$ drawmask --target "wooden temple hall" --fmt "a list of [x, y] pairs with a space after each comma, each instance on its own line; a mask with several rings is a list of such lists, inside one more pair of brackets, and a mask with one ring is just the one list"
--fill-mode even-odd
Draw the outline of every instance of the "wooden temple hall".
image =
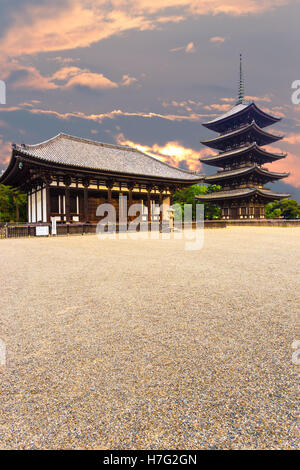
[[217, 118], [203, 124], [203, 126], [220, 134], [210, 139], [202, 141], [201, 143], [220, 153], [201, 158], [202, 163], [219, 168], [218, 172], [205, 177], [204, 183], [219, 185], [221, 190], [213, 193], [196, 196], [200, 201], [212, 203], [221, 207], [223, 219], [258, 219], [265, 218], [265, 205], [269, 202], [289, 197], [289, 193], [278, 193], [264, 186], [265, 183], [277, 181], [288, 176], [288, 173], [279, 173], [271, 171], [263, 166], [286, 157], [284, 153], [278, 154], [263, 148], [265, 146], [280, 140], [284, 137], [269, 132], [265, 129], [281, 120], [261, 110], [254, 102], [246, 102], [244, 96], [244, 83], [242, 69], [242, 59], [240, 55], [240, 83], [238, 99], [236, 103], [228, 112]]
[[[62, 133], [47, 141], [36, 145], [13, 145], [10, 163], [0, 178], [0, 183], [17, 187], [28, 194], [28, 223], [49, 222], [54, 218], [59, 223], [95, 223], [102, 219], [96, 216], [97, 207], [104, 203], [110, 203], [115, 206], [117, 218], [125, 209], [124, 198], [119, 196], [127, 196], [127, 205], [128, 209], [133, 203], [142, 203], [143, 219], [150, 222], [154, 220], [162, 222], [169, 219], [173, 193], [178, 189], [197, 183], [204, 178], [193, 172], [174, 167], [136, 149], [124, 146], [105, 144], [68, 135]], [[119, 207], [119, 201], [124, 205], [124, 207]]]

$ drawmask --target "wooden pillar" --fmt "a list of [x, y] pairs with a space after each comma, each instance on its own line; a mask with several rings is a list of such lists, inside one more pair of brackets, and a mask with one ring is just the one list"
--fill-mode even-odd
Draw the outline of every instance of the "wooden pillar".
[[88, 187], [86, 186], [84, 186], [84, 222], [87, 222], [88, 220]]
[[88, 222], [88, 188], [90, 183], [88, 179], [84, 179], [82, 183], [83, 183], [84, 189], [84, 193], [83, 210], [84, 214], [83, 215], [83, 220], [85, 223]]
[[65, 189], [65, 198], [66, 216], [66, 222], [69, 223], [70, 221], [70, 190], [69, 186], [66, 186]]
[[71, 179], [70, 177], [66, 177], [64, 178], [65, 190], [65, 207], [66, 223], [70, 223], [70, 191]]
[[38, 215], [37, 210], [37, 186], [35, 189], [35, 220], [37, 224]]
[[151, 192], [152, 188], [153, 187], [149, 186], [147, 188], [147, 203], [148, 217], [148, 221], [150, 224], [152, 219], [151, 208]]
[[112, 188], [111, 186], [107, 186], [107, 201], [110, 205], [112, 202]]
[[47, 180], [46, 185], [46, 219], [48, 223], [50, 223], [51, 215], [51, 206], [50, 189], [50, 184]]
[[131, 188], [129, 188], [129, 192], [128, 207], [130, 207], [132, 205], [133, 201], [133, 189]]
[[42, 182], [41, 189], [41, 219], [43, 223], [44, 221], [44, 210], [43, 197], [44, 189], [43, 184]]
[[32, 187], [30, 190], [30, 223], [32, 223]]
[[128, 197], [129, 195], [128, 202], [128, 208], [132, 205], [133, 201], [133, 192], [134, 184], [129, 184], [127, 185], [129, 192]]
[[123, 192], [120, 191], [119, 194], [119, 212], [118, 216], [119, 218], [119, 222], [124, 220], [124, 205]]
[[112, 190], [114, 183], [115, 182], [109, 181], [106, 182], [107, 191], [108, 191], [107, 197], [107, 201], [110, 205], [112, 202]]
[[127, 184], [128, 190], [128, 198], [127, 213], [127, 217], [128, 221], [130, 221], [134, 218], [133, 217], [128, 215], [129, 208], [130, 208], [133, 203], [133, 191], [134, 185], [133, 183], [129, 183]]
[[163, 218], [163, 206], [162, 208], [163, 200], [163, 189], [159, 189], [159, 200], [160, 214], [159, 221], [160, 219], [160, 224], [162, 224]]

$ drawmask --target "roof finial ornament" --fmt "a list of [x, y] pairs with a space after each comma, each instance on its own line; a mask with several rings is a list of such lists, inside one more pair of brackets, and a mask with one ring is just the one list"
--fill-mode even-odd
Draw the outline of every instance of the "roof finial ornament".
[[239, 87], [239, 92], [238, 97], [237, 104], [242, 104], [244, 101], [244, 81], [242, 65], [242, 55], [240, 52], [240, 70]]

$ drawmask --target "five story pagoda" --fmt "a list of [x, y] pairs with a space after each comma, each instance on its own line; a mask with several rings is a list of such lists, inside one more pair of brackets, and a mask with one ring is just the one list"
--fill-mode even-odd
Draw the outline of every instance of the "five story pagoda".
[[244, 96], [244, 83], [242, 69], [242, 58], [240, 54], [240, 79], [238, 101], [228, 112], [213, 120], [203, 124], [204, 127], [219, 133], [218, 137], [200, 142], [213, 149], [220, 150], [217, 155], [203, 157], [200, 161], [208, 165], [222, 168], [215, 174], [205, 177], [204, 183], [221, 185], [221, 190], [209, 194], [196, 196], [200, 201], [214, 203], [222, 208], [222, 219], [256, 219], [265, 218], [265, 205], [269, 202], [289, 197], [291, 194], [274, 192], [270, 189], [264, 187], [264, 183], [271, 182], [285, 178], [290, 173], [277, 173], [267, 170], [263, 165], [286, 157], [287, 154], [279, 154], [271, 153], [261, 147], [275, 142], [283, 138], [266, 131], [265, 128], [280, 121], [280, 118], [272, 116], [258, 108], [254, 102], [246, 102]]

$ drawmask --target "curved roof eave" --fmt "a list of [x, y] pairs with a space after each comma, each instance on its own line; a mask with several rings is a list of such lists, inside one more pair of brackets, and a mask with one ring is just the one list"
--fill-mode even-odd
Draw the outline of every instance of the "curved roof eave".
[[5, 184], [5, 181], [9, 176], [12, 170], [14, 169], [16, 161], [16, 157], [14, 148], [12, 148], [12, 153], [8, 165], [0, 176], [0, 184]]
[[226, 134], [222, 134], [212, 139], [202, 141], [200, 142], [204, 145], [210, 146], [208, 145], [219, 142], [228, 138], [240, 135], [249, 130], [252, 129], [256, 130], [258, 133], [276, 141], [281, 139], [285, 136], [272, 134], [270, 133], [265, 131], [256, 124], [254, 120], [251, 123], [241, 127], [237, 129]]
[[270, 158], [275, 159], [279, 159], [283, 158], [287, 156], [287, 153], [278, 154], [269, 152], [263, 148], [259, 146], [255, 141], [251, 145], [240, 148], [210, 156], [203, 157], [199, 160], [204, 163], [212, 161], [216, 161], [224, 159], [233, 156], [237, 156], [247, 152], [250, 150], [254, 149], [259, 153], [269, 157]]
[[252, 165], [252, 166], [240, 168], [235, 170], [224, 171], [217, 173], [216, 174], [207, 176], [204, 181], [211, 181], [229, 178], [237, 176], [256, 172], [257, 173], [267, 176], [273, 179], [281, 179], [286, 177], [289, 176], [289, 173], [282, 173], [272, 172], [263, 168], [262, 168], [257, 165]]
[[36, 165], [44, 165], [49, 166], [50, 164], [53, 168], [62, 169], [69, 169], [88, 172], [92, 172], [97, 175], [97, 174], [106, 175], [104, 174], [111, 175], [125, 176], [132, 178], [142, 178], [156, 181], [171, 181], [175, 183], [185, 184], [195, 184], [203, 181], [205, 176], [206, 175], [200, 174], [194, 174], [185, 170], [181, 170], [188, 173], [192, 178], [187, 179], [170, 177], [170, 176], [151, 175], [140, 173], [126, 173], [119, 171], [106, 169], [102, 169], [92, 168], [65, 164], [67, 163], [55, 162], [34, 156], [27, 152], [23, 150], [18, 150], [18, 155], [14, 155], [14, 159], [9, 163], [13, 162], [11, 166], [11, 170], [8, 172], [10, 165], [7, 168], [0, 179], [0, 184], [2, 183], [1, 178], [7, 174], [8, 178], [15, 167], [16, 157], [19, 156], [22, 157], [29, 162]]
[[202, 124], [203, 126], [213, 130], [213, 128], [233, 118], [234, 117], [238, 117], [242, 115], [246, 112], [251, 108], [254, 108], [256, 112], [266, 119], [274, 123], [281, 121], [281, 117], [276, 117], [269, 114], [259, 108], [253, 101], [248, 104], [241, 104], [235, 105], [226, 113], [212, 120]]
[[282, 199], [290, 197], [292, 195], [289, 193], [276, 193], [270, 190], [266, 189], [265, 190], [258, 188], [244, 188], [240, 189], [223, 191], [219, 191], [207, 194], [194, 196], [201, 201], [201, 199], [209, 201], [226, 199], [230, 199], [246, 197], [256, 194], [260, 195], [267, 198], [275, 200], [278, 199]]

